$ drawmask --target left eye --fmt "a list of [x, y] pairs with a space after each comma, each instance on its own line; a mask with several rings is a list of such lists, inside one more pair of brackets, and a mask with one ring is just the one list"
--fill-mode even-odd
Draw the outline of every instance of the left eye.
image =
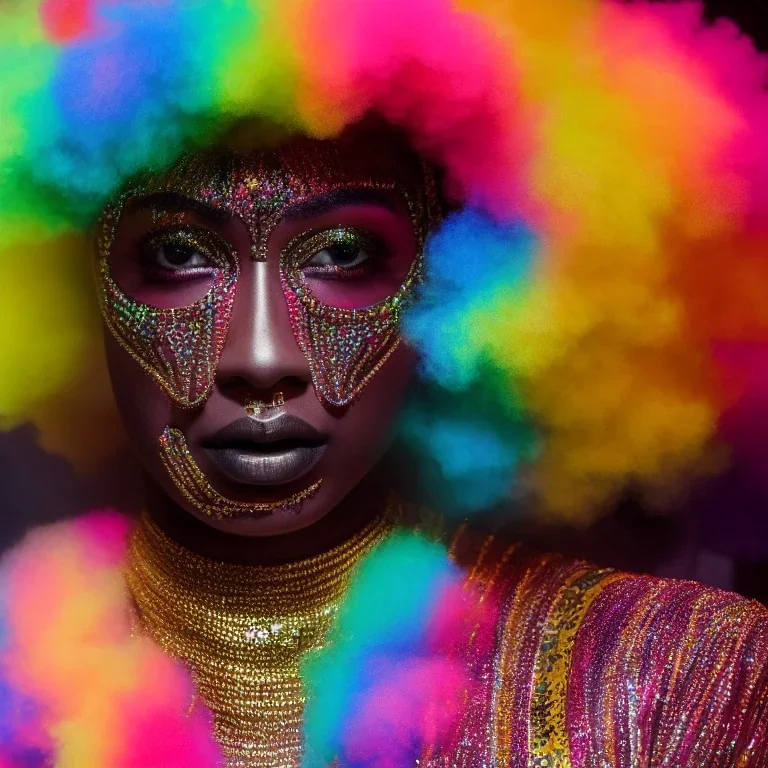
[[353, 228], [337, 228], [313, 234], [299, 243], [294, 252], [305, 275], [320, 277], [345, 277], [360, 276], [370, 270], [374, 270], [386, 253], [386, 246], [378, 237], [364, 230]]
[[336, 267], [349, 269], [360, 266], [373, 257], [360, 244], [351, 241], [332, 244], [315, 253], [309, 261], [305, 263], [305, 267]]

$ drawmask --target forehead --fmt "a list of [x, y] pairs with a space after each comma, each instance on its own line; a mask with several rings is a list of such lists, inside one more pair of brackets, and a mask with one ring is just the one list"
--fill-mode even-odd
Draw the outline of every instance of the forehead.
[[276, 148], [256, 151], [223, 150], [203, 152], [186, 156], [166, 174], [147, 179], [134, 190], [134, 195], [153, 191], [176, 192], [241, 215], [244, 209], [258, 208], [264, 213], [274, 210], [282, 210], [291, 205], [342, 188], [394, 190], [401, 193], [408, 199], [418, 196], [425, 184], [425, 171], [421, 162], [404, 144], [393, 137], [374, 135], [356, 135], [333, 140], [313, 140], [301, 138], [288, 141]]

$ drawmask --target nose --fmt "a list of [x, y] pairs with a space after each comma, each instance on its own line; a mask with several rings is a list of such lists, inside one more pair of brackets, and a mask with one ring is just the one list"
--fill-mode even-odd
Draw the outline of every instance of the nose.
[[240, 276], [226, 343], [220, 359], [215, 380], [219, 389], [234, 396], [239, 389], [247, 394], [270, 396], [274, 391], [280, 391], [287, 395], [304, 390], [311, 381], [311, 372], [306, 358], [295, 340], [279, 277], [275, 265], [264, 262], [250, 262]]

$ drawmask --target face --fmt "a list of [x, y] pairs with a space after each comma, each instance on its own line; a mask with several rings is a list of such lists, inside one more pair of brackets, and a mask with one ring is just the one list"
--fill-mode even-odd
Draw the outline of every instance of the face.
[[414, 360], [397, 333], [398, 316], [420, 278], [423, 241], [437, 208], [431, 182], [420, 163], [393, 138], [358, 134], [327, 142], [300, 140], [272, 151], [241, 153], [227, 151], [189, 157], [165, 176], [138, 183], [105, 213], [100, 230], [97, 275], [113, 389], [128, 433], [149, 473], [173, 501], [207, 524], [227, 532], [259, 536], [287, 533], [310, 525], [332, 510], [376, 465], [392, 439], [393, 428], [411, 378]]

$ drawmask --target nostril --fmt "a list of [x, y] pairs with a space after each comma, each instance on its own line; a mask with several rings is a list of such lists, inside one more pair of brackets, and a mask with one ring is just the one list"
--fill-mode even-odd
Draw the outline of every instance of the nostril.
[[270, 344], [246, 343], [231, 337], [226, 344], [217, 368], [217, 386], [221, 389], [246, 388], [263, 393], [281, 389], [302, 392], [311, 381], [311, 373], [307, 359], [298, 347], [293, 338], [279, 341], [274, 339]]

